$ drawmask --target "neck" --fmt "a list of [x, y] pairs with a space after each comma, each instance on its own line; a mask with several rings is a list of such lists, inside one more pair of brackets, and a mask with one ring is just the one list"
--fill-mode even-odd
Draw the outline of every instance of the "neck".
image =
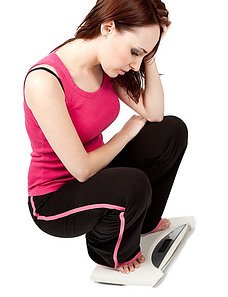
[[78, 71], [87, 73], [96, 71], [100, 66], [98, 55], [99, 41], [99, 37], [97, 38], [92, 40], [86, 41], [82, 39], [77, 39], [65, 45], [56, 51], [56, 52], [61, 58], [67, 66], [69, 70], [73, 73], [73, 72]]

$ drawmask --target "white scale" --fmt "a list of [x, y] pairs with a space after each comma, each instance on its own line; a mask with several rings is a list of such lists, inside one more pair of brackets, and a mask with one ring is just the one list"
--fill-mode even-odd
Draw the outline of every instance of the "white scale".
[[168, 229], [154, 233], [149, 233], [142, 235], [140, 244], [142, 253], [145, 257], [146, 261], [140, 265], [140, 267], [134, 271], [127, 274], [120, 272], [115, 269], [99, 265], [98, 264], [91, 275], [91, 280], [100, 283], [123, 285], [131, 285], [154, 286], [158, 283], [164, 275], [164, 272], [168, 265], [174, 258], [174, 254], [177, 255], [177, 252], [183, 244], [188, 236], [190, 235], [195, 227], [195, 221], [193, 217], [178, 217], [169, 219], [171, 221], [171, 225]]

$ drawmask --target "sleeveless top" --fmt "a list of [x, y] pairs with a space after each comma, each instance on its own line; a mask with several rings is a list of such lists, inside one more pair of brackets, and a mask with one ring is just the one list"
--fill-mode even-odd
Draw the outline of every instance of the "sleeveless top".
[[120, 109], [120, 105], [118, 97], [113, 87], [110, 77], [104, 71], [103, 81], [99, 89], [94, 92], [87, 92], [78, 87], [75, 83], [70, 73], [60, 58], [54, 51], [29, 68], [24, 80], [23, 91], [24, 100], [23, 103], [25, 118], [25, 125], [32, 148], [30, 164], [28, 172], [28, 196], [35, 196], [41, 195], [55, 191], [68, 181], [75, 179], [64, 166], [48, 142], [33, 114], [29, 108], [25, 100], [25, 94], [24, 89], [26, 77], [33, 67], [42, 64], [47, 64], [51, 66], [56, 70], [65, 94], [65, 100], [68, 111], [74, 126], [86, 151], [89, 152], [98, 148], [104, 144], [102, 132], [117, 118]]

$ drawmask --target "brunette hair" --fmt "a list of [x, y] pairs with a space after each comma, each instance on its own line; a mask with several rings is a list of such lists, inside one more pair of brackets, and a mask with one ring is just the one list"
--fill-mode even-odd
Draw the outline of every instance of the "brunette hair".
[[[80, 38], [83, 39], [94, 39], [100, 35], [100, 25], [104, 22], [114, 20], [116, 29], [120, 32], [125, 30], [132, 31], [137, 27], [149, 26], [154, 25], [159, 25], [160, 29], [160, 36], [158, 41], [153, 50], [143, 58], [147, 60], [152, 58], [158, 49], [163, 31], [163, 26], [169, 26], [171, 22], [169, 21], [168, 16], [169, 12], [168, 12], [164, 3], [160, 0], [133, 0], [135, 1], [127, 0], [97, 0], [95, 5], [77, 28], [74, 38], [70, 38], [53, 50], [53, 51], [70, 42]], [[117, 83], [124, 88], [129, 96], [137, 103], [138, 103], [143, 81], [145, 78], [145, 70], [144, 63], [141, 63], [140, 70], [136, 72], [137, 71], [130, 70], [123, 75], [119, 75], [112, 79], [113, 83]]]

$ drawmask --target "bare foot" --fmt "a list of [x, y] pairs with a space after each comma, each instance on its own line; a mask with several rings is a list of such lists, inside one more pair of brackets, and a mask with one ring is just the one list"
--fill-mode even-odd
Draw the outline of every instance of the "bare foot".
[[123, 273], [127, 273], [127, 274], [134, 271], [134, 270], [139, 268], [141, 263], [145, 262], [145, 258], [142, 254], [139, 258], [132, 263], [131, 264], [118, 267], [117, 270], [122, 272]]
[[171, 221], [167, 219], [161, 219], [159, 223], [156, 227], [156, 228], [151, 231], [153, 233], [160, 231], [161, 231], [165, 230], [169, 228], [171, 224]]

